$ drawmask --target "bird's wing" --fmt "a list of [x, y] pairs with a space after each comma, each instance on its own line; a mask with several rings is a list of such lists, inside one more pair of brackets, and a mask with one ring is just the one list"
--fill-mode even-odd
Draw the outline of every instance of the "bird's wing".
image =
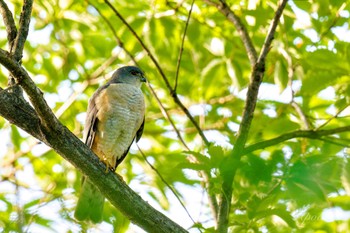
[[85, 124], [84, 131], [83, 136], [84, 134], [83, 140], [85, 144], [91, 148], [93, 144], [95, 136], [97, 129], [98, 121], [97, 114], [99, 109], [97, 108], [96, 103], [96, 98], [102, 90], [108, 87], [108, 85], [104, 85], [96, 91], [90, 100], [88, 106], [87, 114]]
[[143, 121], [141, 125], [136, 134], [136, 141], [137, 143], [140, 139], [143, 133], [144, 125], [145, 121], [145, 117], [144, 116]]
[[[116, 169], [118, 165], [122, 162], [128, 153], [131, 146], [134, 140], [133, 140], [130, 144], [126, 151], [124, 151], [124, 152], [120, 158], [117, 158], [116, 165], [114, 169]], [[143, 119], [143, 121], [134, 138], [135, 140], [136, 138], [136, 142], [138, 142], [141, 137], [143, 132], [145, 119]]]

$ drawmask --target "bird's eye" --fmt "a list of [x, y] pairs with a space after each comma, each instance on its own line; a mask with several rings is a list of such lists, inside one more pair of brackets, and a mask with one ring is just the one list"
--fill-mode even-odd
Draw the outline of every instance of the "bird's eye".
[[131, 71], [132, 76], [133, 75], [137, 75], [138, 73], [139, 72], [132, 70], [134, 71]]

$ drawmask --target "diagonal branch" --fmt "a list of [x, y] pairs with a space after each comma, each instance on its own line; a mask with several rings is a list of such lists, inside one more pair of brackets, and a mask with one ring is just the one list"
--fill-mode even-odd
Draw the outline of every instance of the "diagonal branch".
[[243, 150], [242, 155], [250, 153], [257, 150], [263, 149], [268, 147], [273, 146], [285, 141], [296, 138], [304, 138], [319, 139], [325, 136], [341, 133], [350, 131], [350, 126], [344, 126], [346, 127], [334, 128], [336, 129], [322, 130], [301, 130], [295, 131], [281, 135], [275, 138], [256, 143], [248, 146]]
[[272, 42], [280, 18], [288, 0], [282, 0], [277, 10], [268, 32], [261, 51], [256, 63], [253, 68], [248, 89], [246, 101], [243, 114], [234, 148], [231, 154], [224, 165], [222, 166], [221, 171], [223, 177], [222, 192], [220, 196], [220, 206], [218, 220], [218, 232], [222, 233], [226, 233], [228, 229], [228, 218], [231, 204], [233, 180], [236, 172], [239, 166], [240, 161], [248, 136], [256, 105], [259, 88], [262, 81], [265, 70], [265, 60]]
[[[206, 187], [208, 194], [210, 207], [214, 217], [215, 221], [217, 221], [218, 204], [216, 199], [215, 194], [210, 194], [213, 189], [212, 185], [210, 181], [211, 177], [211, 174], [205, 171], [200, 171], [200, 173], [206, 186]], [[172, 120], [169, 113], [166, 110], [157, 95], [152, 86], [148, 83], [147, 84], [151, 92], [156, 99], [157, 102], [163, 115], [169, 122], [173, 128], [178, 137], [180, 141], [186, 149], [186, 150], [191, 151], [190, 149], [185, 142], [175, 124]], [[194, 162], [198, 162], [198, 161], [195, 157], [190, 155], [190, 159]]]
[[331, 122], [333, 120], [339, 117], [339, 116], [343, 111], [349, 107], [349, 104], [346, 105], [340, 109], [338, 111], [335, 115], [331, 117], [327, 120], [321, 125], [316, 128], [317, 130], [325, 126]]
[[[10, 92], [4, 90], [0, 92], [0, 115], [32, 135], [52, 148], [65, 159], [71, 163], [92, 181], [106, 197], [116, 207], [133, 222], [149, 232], [164, 232], [168, 233], [177, 232], [188, 232], [177, 224], [155, 209], [146, 202], [120, 179], [115, 173], [111, 172], [106, 173], [106, 167], [90, 149], [79, 139], [74, 135], [65, 127], [61, 125], [58, 130], [48, 129], [42, 124], [39, 118], [29, 104], [21, 98]], [[132, 208], [129, 207], [132, 202]]]
[[143, 158], [149, 166], [158, 176], [161, 180], [170, 190], [179, 202], [180, 204], [183, 208], [187, 214], [188, 216], [191, 220], [193, 224], [196, 224], [195, 220], [193, 219], [191, 215], [187, 209], [185, 205], [179, 196], [177, 192], [165, 179], [162, 175], [148, 160], [146, 156], [139, 146], [138, 147], [138, 143], [137, 145], [138, 149], [140, 152]]
[[246, 28], [239, 17], [233, 12], [224, 0], [220, 0], [220, 3], [217, 3], [212, 0], [205, 0], [208, 4], [213, 5], [231, 22], [233, 23], [236, 28], [236, 29], [239, 34], [247, 52], [251, 65], [254, 66], [256, 63], [258, 58], [257, 53], [255, 49], [251, 39]]
[[38, 88], [29, 76], [26, 70], [16, 62], [12, 60], [9, 53], [3, 50], [0, 50], [0, 63], [7, 68], [18, 84], [25, 90], [28, 95], [30, 100], [36, 111], [40, 120], [45, 127], [50, 128], [55, 128], [57, 129], [60, 125], [57, 119], [47, 104], [40, 89]]
[[147, 84], [147, 85], [152, 94], [155, 98], [158, 105], [163, 115], [168, 121], [174, 130], [178, 138], [185, 148], [190, 151], [190, 149], [186, 143], [181, 135], [179, 130], [177, 128], [175, 124], [168, 113], [163, 105], [160, 100], [152, 86], [148, 83]]
[[189, 11], [185, 26], [184, 32], [181, 43], [178, 59], [177, 63], [175, 79], [175, 83], [173, 91], [176, 92], [178, 83], [178, 79], [180, 67], [182, 56], [184, 45], [186, 35], [188, 26], [189, 24], [190, 19], [193, 8], [193, 7], [195, 0], [192, 0], [191, 6]]
[[0, 0], [0, 12], [3, 18], [3, 21], [6, 28], [8, 43], [9, 41], [9, 47], [12, 48], [13, 46], [14, 39], [16, 38], [17, 34], [17, 30], [13, 16], [11, 12], [6, 4], [3, 0]]
[[180, 100], [175, 90], [171, 87], [170, 83], [162, 69], [156, 59], [142, 40], [137, 34], [135, 31], [128, 23], [112, 4], [107, 0], [105, 0], [105, 2], [112, 10], [116, 15], [131, 32], [140, 44], [155, 65], [162, 78], [166, 85], [174, 101], [181, 109], [186, 115], [195, 127], [197, 130], [200, 136], [206, 145], [210, 144], [203, 132], [194, 118]]
[[21, 13], [20, 18], [19, 25], [19, 29], [16, 38], [14, 42], [14, 46], [11, 50], [11, 54], [12, 54], [15, 61], [21, 63], [22, 56], [25, 42], [27, 38], [28, 34], [31, 15], [32, 10], [33, 0], [24, 0], [24, 2]]

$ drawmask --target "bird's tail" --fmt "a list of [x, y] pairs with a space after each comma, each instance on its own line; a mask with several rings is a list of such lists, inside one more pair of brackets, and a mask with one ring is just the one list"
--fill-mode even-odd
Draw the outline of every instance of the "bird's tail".
[[96, 187], [86, 178], [85, 178], [82, 183], [82, 187], [79, 199], [75, 210], [75, 214], [74, 215], [77, 220], [81, 221], [86, 220], [90, 220], [94, 223], [98, 223], [102, 221], [103, 208], [104, 204], [104, 197]]

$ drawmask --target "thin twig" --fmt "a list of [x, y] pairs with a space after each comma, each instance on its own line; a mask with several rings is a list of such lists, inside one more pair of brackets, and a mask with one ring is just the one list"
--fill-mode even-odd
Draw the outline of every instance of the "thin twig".
[[339, 142], [343, 140], [339, 140], [339, 138], [331, 137], [323, 137], [318, 139], [319, 140], [320, 140], [324, 142], [339, 146], [340, 147], [344, 148], [348, 148], [350, 147], [349, 142], [349, 140], [346, 140], [346, 142]]
[[[215, 196], [215, 194], [210, 194], [212, 187], [210, 180], [211, 179], [211, 175], [205, 171], [200, 171], [200, 173], [206, 186], [209, 198], [209, 203], [214, 216], [215, 220], [217, 220], [218, 206], [217, 200]], [[172, 120], [168, 112], [164, 107], [160, 100], [156, 94], [156, 93], [150, 84], [148, 82], [148, 86], [151, 92], [156, 99], [157, 102], [160, 108], [162, 113], [164, 116], [169, 122], [173, 128], [178, 137], [180, 141], [188, 151], [191, 151], [183, 139], [179, 131]], [[190, 155], [189, 158], [192, 162], [196, 163], [197, 162], [198, 164], [198, 160], [195, 157]]]
[[344, 10], [347, 5], [347, 2], [344, 2], [339, 8], [336, 13], [334, 18], [333, 19], [332, 23], [328, 26], [327, 30], [323, 31], [320, 35], [319, 37], [319, 41], [323, 41], [322, 40], [331, 30], [335, 25], [336, 27], [336, 24], [341, 17], [340, 16], [340, 12]]
[[20, 14], [19, 28], [14, 44], [13, 50], [11, 50], [11, 55], [12, 53], [13, 57], [17, 62], [21, 63], [22, 56], [25, 42], [27, 38], [28, 34], [31, 15], [32, 10], [33, 0], [24, 0], [24, 3], [22, 9], [21, 16]]
[[179, 54], [177, 62], [176, 72], [175, 79], [175, 84], [173, 90], [175, 92], [176, 92], [178, 83], [178, 79], [181, 62], [183, 52], [184, 48], [184, 44], [187, 31], [187, 30], [189, 23], [193, 7], [195, 0], [192, 0], [191, 6], [190, 8], [186, 22], [184, 31], [181, 43]]
[[17, 34], [17, 30], [13, 16], [6, 3], [2, 0], [0, 0], [0, 11], [3, 18], [3, 21], [6, 28], [8, 43], [9, 41], [9, 48], [11, 49], [13, 46], [14, 39], [16, 38]]
[[79, 95], [84, 92], [84, 91], [91, 83], [93, 79], [95, 83], [96, 82], [95, 78], [96, 80], [106, 69], [106, 68], [116, 60], [117, 60], [118, 56], [113, 56], [99, 66], [99, 68], [94, 71], [84, 82], [82, 82], [78, 89], [72, 93], [59, 109], [55, 112], [56, 118], [60, 118], [65, 111], [71, 106]]
[[[218, 205], [217, 200], [215, 196], [215, 194], [210, 194], [212, 187], [210, 180], [211, 179], [211, 175], [205, 171], [200, 171], [200, 173], [206, 186], [207, 191], [209, 199], [209, 203], [211, 210], [212, 210], [215, 221], [217, 221]], [[180, 141], [189, 152], [191, 150], [190, 149], [185, 142], [182, 137], [179, 131], [172, 120], [169, 114], [166, 110], [150, 84], [148, 82], [148, 86], [156, 100], [165, 118], [169, 121], [178, 137]], [[189, 159], [194, 163], [198, 163], [198, 160], [193, 156], [189, 155]]]
[[291, 105], [295, 110], [299, 116], [300, 120], [301, 118], [302, 125], [302, 129], [308, 130], [311, 129], [310, 123], [307, 117], [300, 106], [293, 100], [291, 101]]
[[324, 136], [332, 135], [340, 133], [349, 132], [350, 130], [350, 126], [347, 126], [343, 127], [326, 130], [301, 130], [295, 131], [281, 135], [275, 138], [256, 143], [245, 147], [242, 154], [247, 154], [252, 152], [258, 150], [273, 146], [281, 143], [282, 142], [292, 139], [299, 138], [304, 138], [319, 139]]
[[140, 44], [152, 61], [156, 67], [159, 72], [169, 91], [175, 103], [179, 106], [189, 119], [196, 128], [199, 134], [206, 145], [210, 144], [200, 127], [188, 110], [183, 104], [178, 97], [177, 94], [172, 88], [169, 81], [166, 76], [155, 57], [152, 54], [148, 48], [135, 31], [128, 23], [112, 4], [107, 0], [105, 0], [105, 2], [112, 10], [116, 15], [130, 31], [134, 36]]
[[349, 107], [349, 104], [346, 105], [338, 111], [335, 115], [331, 117], [321, 125], [316, 128], [316, 130], [317, 130], [327, 125], [328, 124], [334, 119], [338, 118], [338, 117], [345, 109]]
[[111, 9], [122, 22], [129, 30], [134, 36], [140, 44], [157, 68], [161, 75], [166, 85], [169, 90], [172, 90], [170, 83], [166, 77], [158, 62], [143, 41], [138, 35], [135, 31], [130, 25], [119, 12], [108, 0], [105, 0], [105, 2]]
[[190, 151], [190, 148], [189, 148], [184, 140], [181, 135], [179, 131], [175, 125], [175, 124], [172, 120], [169, 114], [165, 109], [162, 103], [158, 97], [152, 86], [148, 83], [147, 84], [147, 85], [152, 94], [155, 98], [162, 113], [165, 118], [166, 118], [173, 128], [178, 138], [185, 148]]
[[268, 31], [268, 33], [263, 45], [260, 55], [257, 61], [257, 63], [260, 63], [265, 60], [266, 57], [270, 49], [272, 41], [273, 41], [275, 32], [279, 22], [279, 20], [288, 1], [289, 0], [282, 0], [280, 5], [279, 5], [277, 9], [273, 20]]
[[192, 217], [184, 204], [174, 188], [166, 181], [162, 175], [148, 160], [146, 156], [142, 150], [139, 146], [140, 145], [136, 144], [142, 156], [146, 162], [150, 167], [159, 177], [162, 181], [170, 190], [174, 195], [181, 205], [193, 223], [193, 224], [197, 224], [196, 223]]
[[18, 179], [17, 174], [14, 175], [15, 181], [15, 187], [16, 191], [15, 192], [16, 200], [15, 204], [16, 203], [17, 219], [17, 229], [19, 233], [23, 233], [24, 221], [24, 213], [21, 200], [21, 191], [20, 187], [18, 183]]
[[94, 4], [89, 1], [87, 1], [98, 13], [104, 21], [105, 21], [107, 25], [110, 29], [113, 35], [116, 40], [119, 47], [123, 49], [134, 63], [137, 64], [137, 63], [134, 56], [125, 48], [124, 44], [120, 38], [117, 34], [116, 30], [114, 29], [113, 25], [104, 15]]
[[233, 23], [237, 31], [238, 32], [247, 52], [250, 63], [252, 67], [256, 64], [258, 56], [251, 39], [245, 26], [242, 22], [240, 18], [233, 12], [224, 0], [220, 0], [220, 3], [217, 3], [212, 0], [205, 0], [208, 4], [213, 5], [231, 22]]

